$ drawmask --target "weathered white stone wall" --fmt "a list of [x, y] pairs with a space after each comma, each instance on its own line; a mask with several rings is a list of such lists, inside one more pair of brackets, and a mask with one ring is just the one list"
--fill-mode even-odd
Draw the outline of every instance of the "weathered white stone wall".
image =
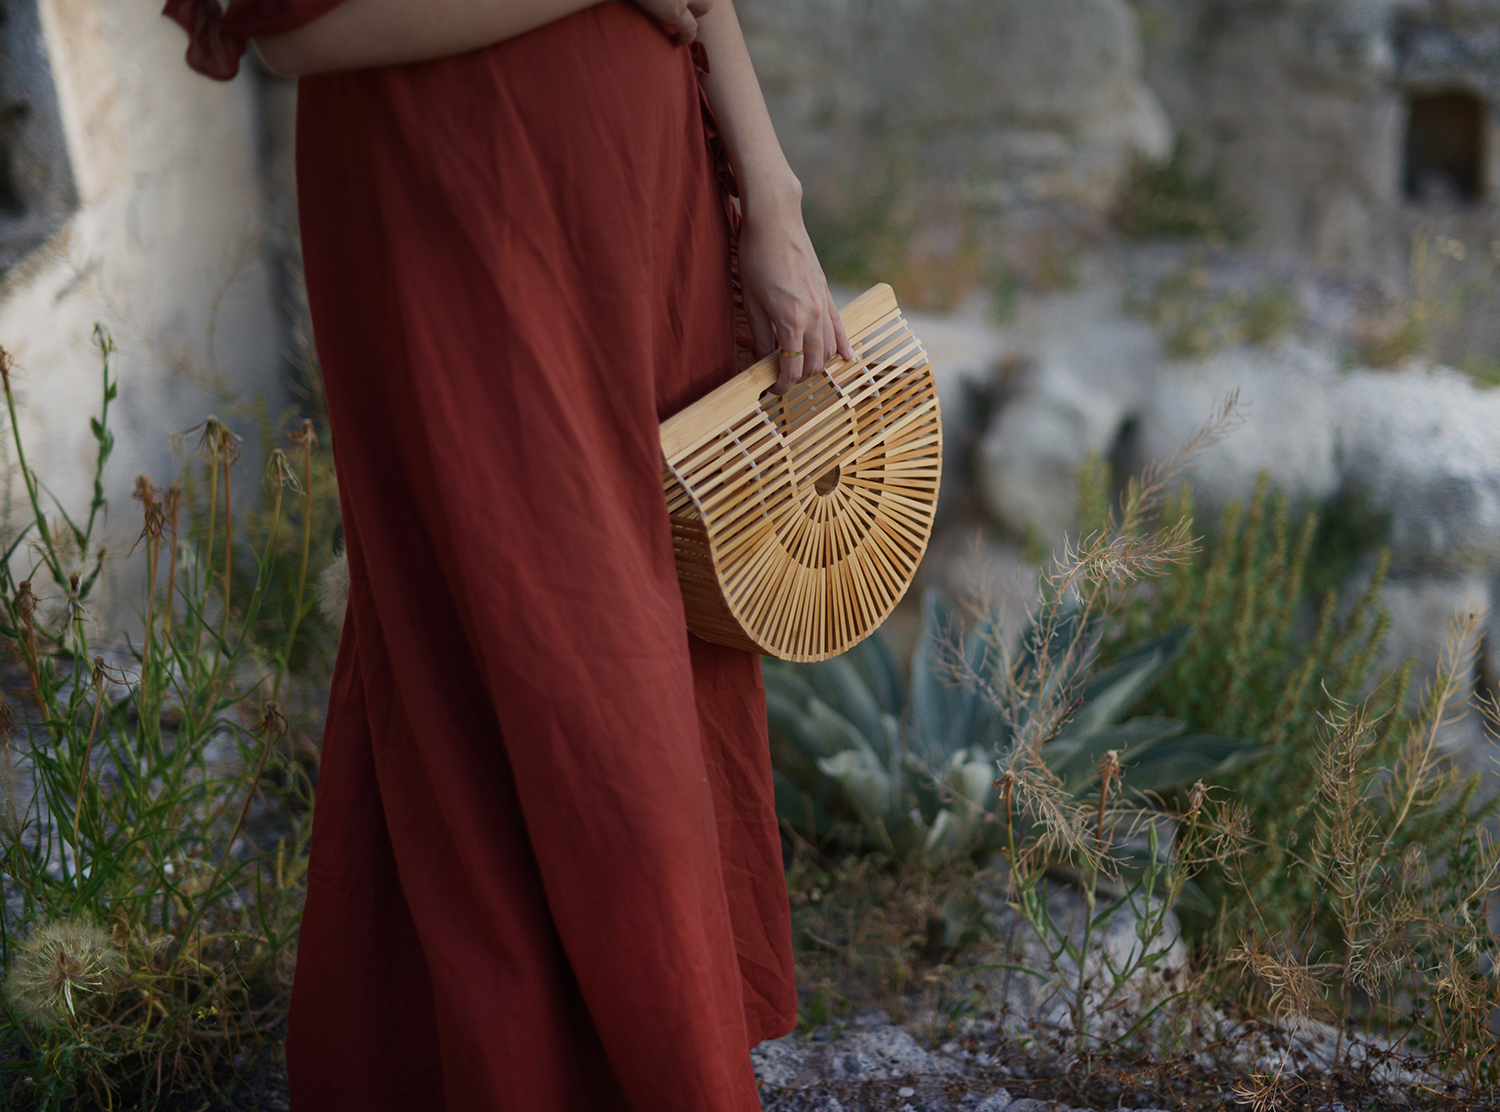
[[[1411, 236], [1454, 235], [1482, 251], [1500, 229], [1500, 8], [1494, 0], [1457, 3], [1438, 0], [1281, 0], [1264, 3], [1220, 3], [1213, 0], [1136, 0], [1144, 29], [1147, 80], [1161, 97], [1174, 124], [1193, 141], [1199, 168], [1217, 170], [1229, 196], [1248, 210], [1254, 226], [1253, 245], [1269, 255], [1311, 262], [1329, 271], [1405, 285]], [[1475, 206], [1410, 203], [1403, 195], [1403, 164], [1409, 93], [1467, 91], [1488, 102], [1486, 196]]]
[[930, 221], [961, 208], [993, 211], [1024, 203], [1070, 202], [1096, 212], [1106, 208], [1133, 151], [1162, 156], [1170, 150], [1172, 130], [1157, 100], [1141, 79], [1142, 53], [1136, 14], [1126, 0], [741, 0], [737, 7], [779, 137], [813, 204], [833, 208], [877, 191], [894, 178], [909, 189], [920, 215]]
[[283, 405], [284, 337], [275, 279], [264, 244], [257, 77], [247, 72], [228, 85], [209, 81], [186, 68], [182, 30], [160, 16], [158, 0], [39, 0], [80, 205], [63, 233], [0, 279], [0, 344], [12, 353], [29, 464], [73, 512], [88, 504], [95, 446], [87, 422], [100, 403], [100, 359], [90, 336], [97, 321], [115, 335], [120, 395], [110, 417], [118, 439], [107, 482], [114, 529], [133, 536], [135, 515], [127, 496], [137, 473], [149, 473], [163, 486], [182, 466], [170, 453], [166, 433], [188, 427], [225, 404], [203, 388], [212, 377], [243, 398], [263, 394], [272, 415]]

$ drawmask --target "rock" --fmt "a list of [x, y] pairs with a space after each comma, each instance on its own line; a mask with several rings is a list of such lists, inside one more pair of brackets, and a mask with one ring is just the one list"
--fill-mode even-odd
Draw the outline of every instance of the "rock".
[[1134, 473], [1165, 460], [1188, 441], [1232, 392], [1238, 390], [1243, 424], [1203, 453], [1186, 478], [1193, 486], [1195, 506], [1214, 515], [1231, 500], [1248, 498], [1262, 470], [1296, 504], [1306, 507], [1330, 497], [1340, 488], [1337, 427], [1333, 398], [1338, 382], [1338, 368], [1329, 356], [1307, 345], [1287, 343], [1272, 347], [1237, 347], [1198, 361], [1179, 361], [1162, 366], [1136, 410], [1125, 461], [1126, 469]]
[[1392, 574], [1448, 577], [1489, 572], [1500, 567], [1500, 421], [1500, 393], [1479, 390], [1464, 374], [1447, 368], [1414, 367], [1398, 372], [1352, 372], [1337, 389], [1339, 460], [1345, 481], [1376, 507], [1391, 512]]
[[[1416, 658], [1419, 682], [1435, 673], [1455, 610], [1474, 611], [1486, 625], [1481, 670], [1490, 685], [1500, 684], [1500, 620], [1490, 618], [1500, 594], [1500, 391], [1482, 390], [1456, 370], [1417, 363], [1397, 371], [1343, 369], [1331, 344], [1313, 338], [1284, 339], [1270, 346], [1236, 346], [1196, 360], [1167, 360], [1150, 328], [1119, 313], [1118, 290], [1099, 280], [1086, 288], [1026, 305], [1009, 333], [1016, 348], [1033, 356], [1007, 401], [992, 418], [976, 451], [976, 487], [982, 509], [1013, 537], [1033, 530], [1053, 548], [1074, 528], [1078, 468], [1091, 452], [1110, 456], [1118, 472], [1135, 473], [1168, 457], [1194, 434], [1233, 389], [1239, 391], [1244, 424], [1204, 451], [1188, 475], [1199, 515], [1210, 523], [1231, 499], [1246, 499], [1262, 471], [1292, 500], [1294, 515], [1349, 498], [1388, 520], [1392, 564], [1384, 601], [1393, 616], [1382, 664]], [[937, 555], [957, 550], [939, 540]]]
[[922, 1078], [954, 1076], [962, 1072], [961, 1064], [945, 1056], [931, 1054], [920, 1046], [908, 1031], [889, 1023], [884, 1012], [870, 1011], [853, 1018], [853, 1029], [833, 1040], [800, 1042], [792, 1035], [763, 1043], [750, 1052], [758, 1084], [771, 1089], [806, 1089], [828, 1080], [851, 1082], [918, 1080]]
[[993, 416], [978, 447], [975, 469], [979, 502], [997, 523], [1018, 537], [1034, 528], [1042, 541], [1053, 546], [1076, 527], [1078, 469], [1090, 454], [1108, 458], [1154, 377], [1162, 358], [1161, 343], [1150, 326], [1120, 311], [1121, 292], [1114, 284], [1103, 280], [1076, 291], [1024, 305], [1012, 331], [1014, 342], [1033, 357], [1016, 378], [1009, 401]]
[[1019, 536], [1033, 529], [1049, 547], [1056, 547], [1076, 525], [1078, 474], [1088, 456], [1106, 457], [1124, 421], [1125, 411], [1117, 399], [1089, 389], [1063, 365], [1039, 365], [1030, 373], [1020, 395], [1000, 412], [978, 447], [977, 490], [982, 504], [995, 520]]
[[905, 315], [931, 360], [943, 423], [943, 469], [937, 510], [940, 523], [973, 503], [973, 447], [983, 433], [993, 405], [993, 395], [1004, 386], [1005, 369], [1013, 363], [1011, 337], [987, 318], [987, 306], [979, 299], [950, 316], [908, 310]]
[[1070, 1107], [1064, 1103], [1033, 1098], [1022, 1098], [1011, 1103], [1007, 1106], [1006, 1112], [1069, 1112]]
[[974, 1107], [973, 1112], [1009, 1112], [1014, 1103], [1009, 1093], [1004, 1089], [998, 1089], [986, 1096]]
[[[1394, 577], [1388, 580], [1381, 593], [1381, 604], [1390, 616], [1390, 630], [1374, 673], [1382, 676], [1409, 658], [1415, 662], [1410, 700], [1415, 705], [1446, 659], [1469, 660], [1461, 673], [1455, 706], [1468, 695], [1473, 668], [1473, 654], [1479, 652], [1487, 627], [1492, 623], [1489, 579], [1478, 576], [1451, 578]], [[1476, 622], [1466, 642], [1456, 641], [1458, 625], [1466, 615], [1473, 615]]]
[[810, 1056], [809, 1051], [799, 1043], [795, 1034], [790, 1034], [778, 1039], [765, 1041], [752, 1049], [751, 1056], [754, 1073], [760, 1085], [778, 1088], [792, 1088], [809, 1081], [807, 1063]]
[[847, 1034], [824, 1051], [825, 1075], [837, 1079], [894, 1079], [952, 1072], [956, 1069], [951, 1062], [935, 1057], [922, 1048], [906, 1030], [886, 1022]]

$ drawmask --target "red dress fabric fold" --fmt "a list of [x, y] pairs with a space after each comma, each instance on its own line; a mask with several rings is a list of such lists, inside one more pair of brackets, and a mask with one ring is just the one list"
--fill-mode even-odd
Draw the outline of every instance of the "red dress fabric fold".
[[[353, 587], [330, 701], [287, 1047], [294, 1111], [747, 1112], [760, 1108], [747, 1050], [795, 1025], [790, 935], [757, 658], [687, 636], [661, 482], [658, 422], [735, 372], [730, 230], [691, 55], [633, 5], [603, 4], [488, 49], [432, 63], [305, 78], [299, 88], [298, 187], [307, 280], [332, 425]], [[234, 3], [217, 22], [206, 1], [168, 8], [194, 35], [195, 66], [221, 76], [252, 35], [327, 11], [327, 0]]]

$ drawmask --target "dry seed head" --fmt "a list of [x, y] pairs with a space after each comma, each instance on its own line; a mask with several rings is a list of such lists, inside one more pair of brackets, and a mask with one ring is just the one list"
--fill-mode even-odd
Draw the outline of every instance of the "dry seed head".
[[1318, 996], [1316, 979], [1308, 965], [1290, 958], [1283, 960], [1247, 942], [1227, 955], [1230, 961], [1240, 965], [1260, 979], [1269, 991], [1267, 1005], [1272, 1014], [1284, 1018], [1307, 1017]]
[[262, 732], [279, 740], [286, 735], [288, 728], [287, 720], [280, 711], [277, 702], [268, 700], [264, 705], [263, 717], [257, 728]]
[[350, 591], [350, 575], [347, 551], [341, 550], [320, 575], [317, 586], [317, 606], [326, 619], [335, 625], [341, 624], [347, 607]]
[[58, 920], [36, 929], [19, 948], [5, 982], [7, 1003], [28, 1023], [41, 1027], [55, 1026], [75, 1018], [89, 1003], [106, 1001], [113, 992], [124, 965], [119, 952], [108, 935], [92, 923], [78, 920]]
[[129, 552], [133, 553], [141, 541], [155, 541], [160, 539], [164, 531], [165, 519], [161, 500], [158, 496], [158, 492], [147, 475], [139, 475], [136, 480], [135, 489], [131, 497], [143, 504], [143, 528]]
[[1103, 793], [1107, 794], [1109, 785], [1120, 778], [1122, 771], [1119, 749], [1112, 749], [1106, 751], [1098, 762], [1099, 773], [1104, 785]]
[[8, 395], [11, 389], [10, 374], [13, 364], [13, 358], [6, 349], [0, 346], [0, 381], [3, 381], [3, 389]]
[[211, 415], [201, 423], [171, 436], [172, 449], [180, 454], [188, 438], [197, 432], [199, 436], [195, 449], [199, 457], [217, 462], [223, 460], [231, 464], [238, 460], [240, 438], [215, 415]]
[[1188, 801], [1189, 805], [1184, 818], [1184, 823], [1191, 823], [1200, 814], [1207, 795], [1207, 788], [1203, 780], [1199, 779], [1193, 785], [1189, 792]]
[[265, 478], [266, 485], [271, 488], [286, 489], [290, 488], [294, 494], [302, 494], [300, 482], [284, 450], [277, 448], [272, 451], [268, 460]]
[[286, 437], [290, 448], [303, 448], [309, 452], [315, 450], [318, 445], [318, 441], [312, 420], [304, 418], [301, 422], [300, 427], [287, 433]]
[[14, 603], [23, 626], [31, 626], [38, 601], [33, 591], [31, 583], [28, 579], [19, 583], [14, 598]]

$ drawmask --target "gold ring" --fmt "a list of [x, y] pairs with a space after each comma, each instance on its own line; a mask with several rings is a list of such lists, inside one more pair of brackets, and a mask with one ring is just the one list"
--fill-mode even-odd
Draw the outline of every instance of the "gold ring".
[[789, 358], [803, 355], [804, 349], [798, 349], [795, 351], [789, 351], [784, 349], [780, 351], [781, 358]]

